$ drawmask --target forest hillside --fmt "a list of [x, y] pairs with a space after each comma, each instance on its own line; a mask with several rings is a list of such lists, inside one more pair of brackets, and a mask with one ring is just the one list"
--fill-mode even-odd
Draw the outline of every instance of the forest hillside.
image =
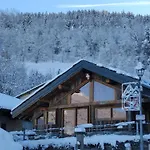
[[[147, 68], [145, 74], [144, 78], [148, 80], [150, 79], [148, 61], [150, 54], [150, 16], [134, 15], [131, 13], [110, 13], [106, 11], [101, 12], [93, 10], [89, 11], [85, 10], [86, 11], [75, 11], [64, 13], [31, 13], [5, 12], [1, 11], [0, 14], [0, 86], [0, 92], [12, 95], [17, 95], [17, 94], [51, 78], [63, 71], [61, 64], [59, 68], [55, 66], [55, 62], [63, 64], [71, 64], [80, 59], [84, 59], [107, 66], [119, 69], [132, 74], [135, 74], [135, 66], [138, 60], [143, 62]], [[38, 64], [45, 63], [50, 61], [52, 65], [49, 66], [49, 71], [45, 74], [41, 73], [38, 68], [29, 70], [30, 64]], [[58, 69], [50, 69], [54, 67]]]

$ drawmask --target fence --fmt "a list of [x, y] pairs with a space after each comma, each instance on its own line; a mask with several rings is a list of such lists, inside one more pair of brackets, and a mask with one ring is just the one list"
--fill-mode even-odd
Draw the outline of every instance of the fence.
[[[126, 134], [130, 135], [134, 135], [140, 132], [135, 131], [138, 129], [136, 125], [137, 125], [136, 122], [132, 121], [133, 122], [121, 122], [117, 124], [113, 124], [95, 125], [87, 126], [87, 123], [84, 127], [84, 123], [83, 126], [86, 131], [86, 135], [90, 135], [101, 134], [118, 134], [122, 135]], [[17, 132], [13, 133], [16, 134], [18, 136], [22, 136], [22, 139], [41, 139], [55, 137], [59, 137], [74, 136], [74, 127], [62, 127], [64, 128], [49, 127], [46, 125], [42, 125], [44, 126], [36, 126], [36, 128], [31, 131], [33, 132], [30, 132], [26, 130], [23, 131], [25, 132]], [[148, 128], [149, 130], [150, 124], [150, 123], [145, 123], [143, 124], [144, 134], [149, 133]], [[48, 128], [45, 128], [46, 127]]]

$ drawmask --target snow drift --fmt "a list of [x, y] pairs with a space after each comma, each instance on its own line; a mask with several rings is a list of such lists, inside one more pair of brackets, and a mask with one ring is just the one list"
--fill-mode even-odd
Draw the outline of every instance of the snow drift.
[[6, 131], [0, 128], [0, 149], [3, 150], [22, 150], [23, 148], [19, 143], [15, 142], [14, 141], [12, 135], [10, 134]]

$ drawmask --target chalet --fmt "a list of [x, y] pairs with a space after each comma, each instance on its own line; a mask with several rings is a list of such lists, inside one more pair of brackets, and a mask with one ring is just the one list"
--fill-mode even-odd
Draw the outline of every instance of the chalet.
[[11, 115], [11, 109], [15, 107], [20, 103], [21, 103], [21, 100], [10, 96], [5, 94], [0, 93], [0, 128], [2, 128], [8, 131], [10, 131], [18, 129], [22, 130], [22, 121], [17, 119], [13, 119]]
[[[121, 89], [122, 83], [127, 82], [134, 82], [138, 79], [124, 74], [118, 73], [115, 71], [95, 64], [84, 60], [82, 60], [75, 64], [69, 69], [56, 77], [52, 80], [46, 82], [38, 87], [32, 89], [32, 92], [28, 91], [19, 96], [20, 98], [25, 96], [23, 102], [18, 106], [12, 110], [12, 117], [27, 120], [29, 120], [33, 122], [34, 127], [38, 127], [43, 126], [44, 128], [53, 127], [73, 127], [80, 124], [84, 124], [88, 123], [97, 124], [116, 123], [131, 120], [135, 120], [135, 114], [139, 112], [132, 112], [129, 116], [128, 113], [122, 109]], [[143, 111], [146, 116], [147, 123], [150, 119], [150, 88], [143, 84], [142, 101], [142, 105]]]

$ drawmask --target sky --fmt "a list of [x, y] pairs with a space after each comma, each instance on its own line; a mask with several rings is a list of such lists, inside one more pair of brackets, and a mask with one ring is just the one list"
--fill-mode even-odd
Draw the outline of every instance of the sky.
[[89, 9], [93, 9], [101, 11], [104, 10], [111, 12], [115, 11], [116, 12], [123, 12], [121, 11], [129, 12], [129, 11], [135, 14], [140, 14], [145, 15], [150, 14], [150, 0], [0, 0], [0, 10], [14, 11], [13, 10], [20, 12], [56, 12], [54, 13], [62, 12], [66, 12], [70, 10]]

